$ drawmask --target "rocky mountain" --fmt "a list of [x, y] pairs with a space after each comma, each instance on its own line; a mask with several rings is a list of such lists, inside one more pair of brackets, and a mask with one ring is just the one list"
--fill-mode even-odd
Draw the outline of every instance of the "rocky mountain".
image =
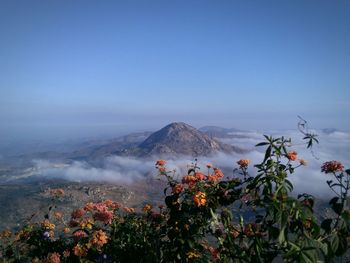
[[200, 156], [208, 156], [218, 152], [223, 152], [227, 153], [234, 152], [243, 153], [246, 151], [241, 148], [226, 144], [215, 139], [221, 136], [212, 136], [213, 130], [212, 128], [205, 130], [211, 135], [208, 135], [189, 125], [181, 122], [172, 123], [153, 133], [149, 132], [144, 132], [134, 133], [117, 138], [111, 139], [86, 141], [80, 145], [76, 145], [74, 150], [63, 152], [53, 150], [42, 152], [34, 152], [31, 154], [25, 154], [5, 159], [2, 163], [0, 158], [0, 179], [5, 178], [9, 175], [27, 174], [27, 170], [33, 166], [33, 160], [45, 160], [60, 164], [63, 163], [68, 164], [77, 161], [81, 161], [86, 162], [95, 167], [103, 167], [105, 158], [114, 155], [134, 157], [150, 157], [154, 156], [161, 157], [184, 155], [195, 157]]
[[175, 155], [206, 156], [219, 152], [240, 152], [243, 150], [236, 147], [222, 143], [214, 139], [212, 139], [208, 136], [190, 125], [180, 122], [176, 122], [168, 125], [152, 134], [143, 142], [138, 147], [138, 155], [142, 156], [161, 155]]

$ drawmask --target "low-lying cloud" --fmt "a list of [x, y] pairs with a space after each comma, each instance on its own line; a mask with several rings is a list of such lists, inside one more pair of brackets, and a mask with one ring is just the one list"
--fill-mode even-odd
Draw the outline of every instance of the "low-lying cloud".
[[[276, 131], [265, 134], [271, 134], [276, 137], [282, 135], [288, 138], [291, 137], [293, 145], [290, 149], [298, 152], [298, 157], [307, 161], [309, 165], [298, 168], [289, 178], [293, 183], [295, 187], [295, 194], [307, 192], [314, 195], [319, 198], [327, 198], [333, 195], [326, 183], [331, 177], [320, 172], [320, 168], [323, 162], [331, 160], [338, 160], [348, 167], [350, 158], [350, 133], [335, 131], [329, 134], [318, 131], [320, 145], [315, 145], [312, 152], [306, 148], [302, 140], [303, 135], [296, 131], [287, 131], [281, 132]], [[39, 177], [63, 179], [77, 182], [86, 181], [101, 182], [101, 181], [119, 184], [130, 184], [145, 177], [158, 175], [154, 165], [157, 157], [146, 159], [141, 159], [117, 156], [112, 156], [104, 159], [102, 167], [95, 167], [85, 162], [78, 161], [68, 164], [60, 164], [45, 160], [37, 160], [33, 161], [34, 167], [20, 176], [24, 177], [35, 176]], [[264, 147], [253, 147], [258, 143], [264, 140], [263, 134], [254, 131], [245, 133], [240, 132], [236, 134], [232, 133], [232, 138], [226, 138], [221, 140], [227, 143], [252, 150], [244, 154], [239, 154], [235, 153], [231, 154], [218, 153], [217, 155], [209, 157], [198, 157], [198, 165], [206, 172], [205, 164], [210, 163], [217, 167], [224, 168], [231, 176], [233, 168], [237, 167], [236, 162], [240, 159], [250, 159], [253, 164], [261, 162], [264, 156]], [[193, 159], [193, 157], [184, 156], [167, 159], [169, 170], [175, 170], [174, 176], [180, 177], [186, 174], [187, 170]], [[256, 172], [251, 164], [249, 171], [253, 177]]]

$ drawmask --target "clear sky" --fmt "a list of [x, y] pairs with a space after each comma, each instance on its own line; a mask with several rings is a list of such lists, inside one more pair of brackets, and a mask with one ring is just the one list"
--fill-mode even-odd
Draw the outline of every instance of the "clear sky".
[[69, 0], [35, 1], [0, 0], [0, 120], [1, 130], [7, 132], [20, 127], [23, 134], [44, 127], [74, 127], [78, 129], [97, 129], [101, 127], [114, 127], [158, 128], [172, 121], [185, 121], [195, 126], [210, 125], [252, 129], [287, 128], [294, 127], [300, 114], [317, 128], [330, 127], [350, 129], [350, 0], [305, 0], [247, 1], [165, 0], [116, 1]]

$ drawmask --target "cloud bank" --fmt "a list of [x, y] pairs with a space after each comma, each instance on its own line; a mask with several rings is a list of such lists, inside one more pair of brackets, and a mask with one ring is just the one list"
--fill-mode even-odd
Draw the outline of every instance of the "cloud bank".
[[[309, 165], [298, 168], [289, 178], [293, 183], [295, 187], [294, 193], [297, 194], [306, 192], [314, 195], [319, 198], [329, 198], [332, 194], [327, 185], [326, 181], [333, 178], [320, 172], [320, 168], [323, 162], [331, 160], [337, 160], [343, 163], [345, 167], [349, 167], [350, 153], [350, 133], [337, 131], [329, 133], [324, 133], [320, 131], [316, 131], [320, 144], [315, 146], [312, 152], [305, 147], [302, 140], [303, 135], [296, 131], [270, 131], [263, 134], [272, 135], [276, 137], [283, 135], [288, 138], [292, 138], [293, 145], [290, 149], [298, 152], [298, 157], [307, 161]], [[33, 168], [24, 172], [19, 178], [23, 178], [32, 176], [49, 178], [50, 179], [61, 179], [78, 182], [84, 181], [101, 182], [109, 182], [119, 184], [131, 184], [138, 180], [144, 179], [149, 176], [158, 176], [154, 164], [157, 157], [147, 159], [141, 159], [116, 156], [105, 158], [101, 167], [95, 167], [85, 162], [81, 162], [77, 161], [70, 164], [59, 164], [44, 160], [33, 160]], [[255, 164], [261, 162], [264, 156], [264, 147], [253, 147], [258, 143], [264, 140], [262, 133], [254, 131], [242, 132], [232, 133], [233, 138], [228, 138], [222, 139], [223, 142], [242, 147], [248, 149], [252, 150], [244, 155], [235, 153], [231, 154], [218, 153], [217, 155], [209, 157], [198, 157], [198, 165], [206, 172], [205, 164], [210, 163], [217, 167], [222, 168], [226, 171], [226, 175], [231, 176], [233, 168], [237, 167], [236, 163], [240, 158], [249, 159]], [[168, 170], [175, 170], [174, 176], [180, 177], [186, 174], [189, 166], [193, 161], [193, 157], [183, 156], [168, 159]], [[248, 171], [253, 177], [256, 172], [252, 164]]]

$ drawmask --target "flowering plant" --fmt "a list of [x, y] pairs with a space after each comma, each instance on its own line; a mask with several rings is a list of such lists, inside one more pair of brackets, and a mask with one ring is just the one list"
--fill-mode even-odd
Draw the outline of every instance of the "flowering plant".
[[[164, 191], [164, 206], [154, 207], [148, 203], [139, 209], [130, 208], [110, 200], [87, 204], [73, 211], [67, 221], [61, 212], [51, 210], [41, 222], [26, 225], [13, 236], [8, 229], [0, 233], [0, 258], [7, 262], [49, 262], [53, 263], [66, 262], [273, 262], [280, 260], [287, 262], [331, 262], [347, 253], [348, 241], [350, 234], [350, 210], [348, 206], [348, 194], [350, 187], [350, 172], [338, 161], [325, 162], [320, 170], [334, 179], [326, 181], [330, 188], [337, 195], [328, 202], [334, 213], [324, 218], [318, 217], [314, 211], [315, 198], [305, 193], [295, 197], [291, 194], [293, 187], [289, 177], [295, 170], [306, 165], [306, 161], [298, 158], [298, 153], [293, 150], [288, 150], [291, 146], [291, 139], [266, 137], [265, 141], [257, 144], [257, 147], [266, 147], [265, 155], [261, 163], [255, 165], [254, 176], [250, 175], [250, 160], [242, 159], [236, 162], [238, 165], [233, 176], [228, 177], [218, 168], [210, 164], [206, 165], [207, 172], [203, 173], [195, 161], [182, 178], [175, 177], [173, 171], [168, 171], [165, 160], [157, 160], [156, 165], [160, 177], [167, 182], [167, 187]], [[62, 198], [64, 190], [52, 190], [52, 195], [56, 198]], [[310, 137], [305, 139], [315, 140], [314, 136]]]

